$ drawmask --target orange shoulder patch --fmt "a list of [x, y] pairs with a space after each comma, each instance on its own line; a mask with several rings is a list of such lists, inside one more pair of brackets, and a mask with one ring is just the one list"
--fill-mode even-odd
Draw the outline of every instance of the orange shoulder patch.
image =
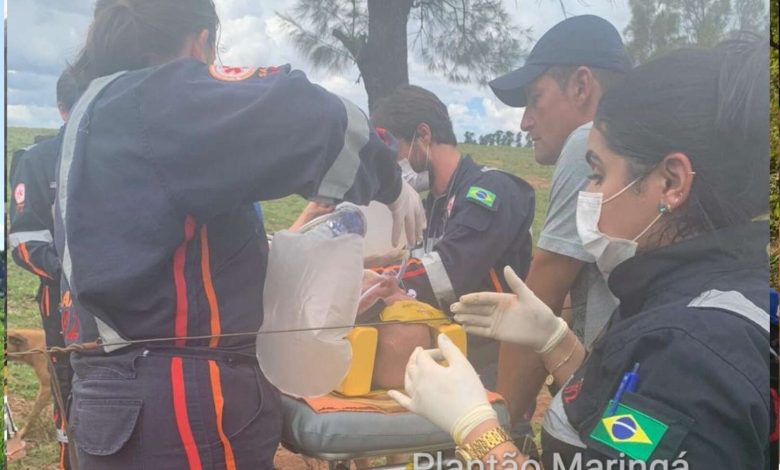
[[254, 67], [236, 67], [220, 65], [209, 65], [209, 72], [213, 79], [222, 81], [233, 82], [245, 80], [253, 76], [258, 69]]
[[258, 75], [260, 78], [264, 78], [268, 76], [274, 75], [280, 72], [282, 68], [278, 66], [272, 66], [270, 67], [260, 67], [258, 70]]

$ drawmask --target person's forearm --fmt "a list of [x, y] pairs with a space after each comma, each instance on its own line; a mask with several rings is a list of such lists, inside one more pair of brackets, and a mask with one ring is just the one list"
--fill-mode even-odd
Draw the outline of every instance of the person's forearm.
[[549, 352], [541, 357], [545, 368], [553, 377], [557, 386], [563, 386], [571, 375], [580, 367], [586, 355], [585, 349], [579, 340], [573, 332], [569, 330], [565, 338]]
[[[547, 373], [542, 360], [539, 355], [527, 347], [508, 343], [502, 343], [499, 356], [497, 390], [506, 400], [512, 423], [520, 422], [526, 419], [525, 413], [536, 404], [536, 398], [544, 383]], [[528, 287], [547, 305], [551, 308], [556, 315], [560, 315], [561, 309], [569, 287], [560, 285], [550, 273], [552, 266], [548, 262], [558, 259], [542, 251], [537, 251], [527, 281]], [[567, 278], [577, 276], [569, 274]]]
[[[507, 402], [513, 424], [523, 419], [526, 412], [533, 405], [547, 375], [542, 359], [530, 349], [515, 345], [502, 344], [499, 360], [499, 379], [497, 383], [497, 392], [501, 394]], [[569, 289], [576, 278], [582, 265], [580, 261], [539, 249], [535, 252], [527, 280], [527, 287], [559, 317]]]
[[288, 229], [290, 231], [299, 231], [305, 224], [318, 217], [333, 212], [336, 206], [319, 203], [313, 201], [309, 201], [299, 216]]
[[512, 424], [526, 420], [526, 414], [536, 402], [536, 398], [547, 374], [541, 359], [531, 348], [511, 343], [502, 342], [500, 348], [496, 391], [505, 398]]

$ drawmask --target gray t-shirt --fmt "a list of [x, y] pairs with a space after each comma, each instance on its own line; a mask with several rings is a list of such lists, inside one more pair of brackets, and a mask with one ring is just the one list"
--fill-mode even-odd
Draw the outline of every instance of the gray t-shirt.
[[593, 123], [587, 123], [574, 130], [564, 144], [553, 174], [548, 211], [537, 245], [541, 249], [586, 262], [571, 288], [570, 294], [573, 318], [573, 330], [588, 349], [610, 317], [618, 304], [618, 300], [611, 294], [604, 278], [598, 269], [592, 256], [584, 249], [576, 228], [576, 213], [578, 193], [586, 188], [591, 171], [585, 159], [588, 135]]

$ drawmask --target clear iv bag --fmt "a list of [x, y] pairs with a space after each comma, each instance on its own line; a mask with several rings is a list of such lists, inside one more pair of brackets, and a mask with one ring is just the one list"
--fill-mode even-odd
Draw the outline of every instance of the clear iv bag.
[[274, 332], [269, 334], [258, 334], [256, 344], [257, 357], [262, 370], [271, 383], [286, 394], [298, 397], [324, 395], [337, 388], [348, 372], [351, 361], [351, 346], [345, 338], [351, 328], [327, 328], [354, 324], [361, 287], [363, 259], [363, 240], [366, 224], [362, 214], [354, 205], [342, 205], [335, 212], [318, 218], [303, 226], [299, 232], [280, 231], [275, 234], [270, 251], [264, 294], [264, 320], [260, 332]]

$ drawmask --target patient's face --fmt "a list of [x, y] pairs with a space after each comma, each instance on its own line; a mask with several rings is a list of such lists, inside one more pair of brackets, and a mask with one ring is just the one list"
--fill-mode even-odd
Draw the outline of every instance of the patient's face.
[[[406, 365], [415, 348], [419, 346], [429, 350], [432, 346], [432, 340], [429, 326], [422, 324], [389, 324], [376, 326], [378, 333], [378, 341], [373, 372], [373, 389], [380, 389], [403, 388]], [[361, 300], [358, 310], [358, 315], [363, 313], [381, 298], [387, 307], [398, 301], [411, 300], [404, 290], [400, 288], [396, 279], [391, 276], [381, 276], [370, 271], [364, 271], [362, 293], [367, 291], [376, 284], [380, 284]]]
[[379, 335], [373, 375], [373, 388], [388, 389], [404, 388], [404, 381], [405, 369], [412, 352], [419, 346], [425, 349], [429, 349], [433, 346], [429, 326], [422, 324], [389, 324], [377, 327]]

